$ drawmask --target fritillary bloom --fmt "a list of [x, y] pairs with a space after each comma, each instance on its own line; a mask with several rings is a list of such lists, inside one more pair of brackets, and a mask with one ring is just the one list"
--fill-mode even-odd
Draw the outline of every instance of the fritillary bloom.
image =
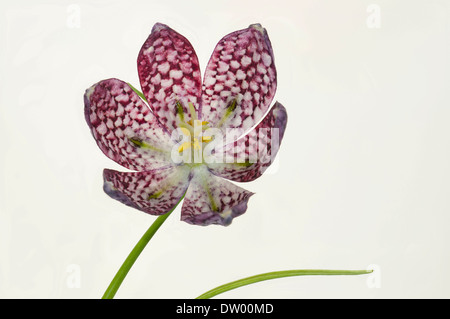
[[[217, 44], [209, 61], [202, 82], [198, 59], [192, 46], [186, 38], [164, 24], [157, 23], [140, 50], [137, 61], [142, 94], [125, 82], [114, 78], [100, 81], [85, 91], [85, 118], [98, 145], [105, 155], [132, 172], [122, 172], [109, 169], [104, 170], [104, 191], [113, 198], [129, 206], [153, 215], [161, 215], [169, 212], [185, 195], [181, 212], [181, 220], [196, 225], [229, 225], [233, 218], [245, 213], [249, 199], [254, 194], [230, 182], [248, 182], [260, 177], [270, 164], [278, 151], [287, 123], [286, 109], [278, 101], [270, 108], [276, 90], [276, 72], [271, 44], [265, 29], [259, 23], [226, 35]], [[214, 148], [205, 156], [203, 151], [214, 144]], [[240, 132], [229, 139], [230, 130]]]

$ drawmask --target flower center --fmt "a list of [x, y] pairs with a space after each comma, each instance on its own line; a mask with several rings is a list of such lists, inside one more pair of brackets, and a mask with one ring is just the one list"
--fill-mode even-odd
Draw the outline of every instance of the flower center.
[[[195, 150], [200, 150], [201, 144], [200, 146], [200, 141], [203, 143], [207, 143], [212, 140], [212, 136], [202, 136], [202, 132], [207, 128], [207, 122], [196, 120], [195, 119], [194, 124], [190, 124], [191, 121], [186, 122], [180, 129], [181, 131], [188, 141], [185, 142], [179, 146], [178, 151], [180, 153], [191, 148], [191, 147]], [[195, 129], [198, 127], [202, 127], [201, 131]]]
[[[188, 102], [191, 119], [187, 121], [184, 121], [184, 114], [180, 114], [181, 121], [178, 123], [179, 129], [183, 133], [182, 140], [184, 141], [178, 148], [178, 153], [183, 153], [188, 150], [191, 151], [191, 160], [194, 156], [194, 162], [198, 163], [199, 161], [202, 162], [202, 153], [204, 145], [212, 140], [212, 136], [203, 136], [203, 132], [209, 128], [208, 123], [209, 122], [198, 120], [197, 114], [194, 105], [190, 102]], [[178, 108], [178, 101], [177, 104], [177, 108], [179, 112], [183, 112], [180, 104]]]

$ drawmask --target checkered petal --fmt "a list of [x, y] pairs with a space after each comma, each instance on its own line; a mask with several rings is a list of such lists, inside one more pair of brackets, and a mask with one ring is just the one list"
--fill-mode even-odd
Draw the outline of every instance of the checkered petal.
[[124, 82], [117, 79], [107, 79], [99, 82], [87, 90], [84, 96], [85, 106], [85, 118], [98, 145], [105, 155], [128, 169], [137, 170], [146, 170], [164, 166], [171, 162], [170, 152], [173, 144], [169, 135], [160, 124], [150, 110], [134, 91]]
[[275, 104], [260, 123], [252, 130], [245, 135], [234, 142], [224, 146], [224, 148], [214, 154], [217, 163], [208, 164], [211, 171], [216, 175], [238, 182], [247, 182], [252, 181], [261, 176], [264, 172], [272, 163], [278, 151], [283, 138], [287, 122], [287, 114], [286, 110], [280, 103], [276, 102]]
[[184, 166], [170, 166], [149, 171], [137, 172], [120, 172], [113, 170], [105, 169], [103, 174], [104, 178], [104, 191], [111, 197], [131, 207], [152, 215], [161, 215], [170, 211], [179, 201], [185, 193], [189, 183], [189, 169]]
[[215, 48], [206, 68], [204, 79], [204, 88], [202, 98], [202, 119], [211, 123], [211, 127], [241, 128], [244, 132], [259, 122], [268, 109], [276, 91], [276, 72], [271, 44], [266, 31], [260, 24], [253, 24], [246, 29], [233, 32], [221, 39]]
[[203, 167], [194, 171], [193, 176], [182, 206], [181, 219], [186, 222], [191, 224], [205, 226], [212, 224], [217, 224], [225, 226], [229, 225], [235, 217], [242, 215], [247, 209], [247, 205], [249, 198], [254, 194], [219, 177], [213, 175]]
[[150, 35], [143, 45], [138, 56], [138, 70], [142, 91], [154, 113], [162, 124], [166, 126], [170, 132], [177, 127], [177, 123], [183, 115], [190, 116], [188, 102], [192, 102], [195, 107], [200, 102], [201, 90], [201, 77], [198, 59], [192, 46], [188, 40], [184, 37], [164, 24], [157, 23], [154, 26]]

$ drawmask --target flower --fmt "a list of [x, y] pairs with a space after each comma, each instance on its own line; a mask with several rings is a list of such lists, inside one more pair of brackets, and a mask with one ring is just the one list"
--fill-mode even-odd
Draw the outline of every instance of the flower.
[[[200, 225], [218, 224], [229, 225], [233, 218], [245, 213], [249, 198], [254, 194], [228, 181], [247, 182], [255, 180], [265, 171], [278, 151], [287, 124], [287, 114], [285, 109], [278, 101], [269, 109], [276, 90], [276, 72], [271, 44], [266, 31], [260, 24], [254, 24], [245, 29], [233, 32], [222, 38], [216, 46], [208, 63], [202, 84], [198, 59], [192, 46], [186, 38], [164, 24], [156, 23], [140, 51], [137, 60], [139, 77], [143, 95], [125, 82], [114, 78], [101, 81], [86, 90], [84, 97], [85, 105], [85, 118], [98, 145], [105, 155], [133, 172], [121, 172], [109, 169], [104, 170], [104, 191], [111, 197], [139, 210], [154, 215], [162, 215], [171, 210], [185, 194], [180, 219], [191, 224]], [[233, 129], [245, 135], [235, 134], [230, 140], [228, 132]], [[214, 144], [212, 151], [206, 155], [202, 152]], [[214, 135], [207, 133], [215, 127]]]

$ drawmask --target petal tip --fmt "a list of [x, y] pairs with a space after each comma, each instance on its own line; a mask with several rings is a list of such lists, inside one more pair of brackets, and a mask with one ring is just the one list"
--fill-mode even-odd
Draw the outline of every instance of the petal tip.
[[159, 22], [158, 22], [153, 25], [155, 26], [153, 26], [151, 31], [152, 33], [157, 32], [163, 29], [170, 29], [167, 25]]
[[190, 214], [181, 214], [181, 221], [187, 222], [188, 224], [200, 226], [219, 225], [224, 226], [228, 226], [232, 224], [233, 219], [244, 214], [247, 211], [249, 198], [255, 194], [255, 193], [249, 191], [245, 191], [246, 195], [244, 199], [237, 204], [221, 212], [213, 211], [203, 212], [199, 214], [194, 215]]
[[84, 111], [85, 119], [89, 127], [91, 128], [92, 126], [90, 115], [91, 99], [90, 99], [92, 95], [93, 94], [97, 84], [94, 84], [86, 90], [84, 96], [83, 95], [84, 101]]
[[279, 129], [279, 133], [278, 139], [280, 144], [284, 136], [284, 133], [287, 125], [288, 117], [286, 108], [280, 103], [276, 101], [272, 109], [273, 117], [274, 118], [273, 127]]
[[104, 169], [103, 174], [104, 183], [103, 188], [104, 192], [109, 196], [114, 199], [130, 207], [134, 208], [139, 209], [129, 198], [122, 193], [116, 188], [115, 188], [113, 183], [111, 180], [112, 176], [114, 173], [114, 171], [109, 169]]
[[286, 126], [287, 120], [288, 117], [286, 108], [280, 103], [277, 100], [273, 107], [274, 109], [274, 115], [277, 121], [278, 121], [284, 124], [281, 124], [282, 127]]
[[249, 25], [249, 28], [252, 28], [258, 31], [262, 34], [266, 34], [267, 33], [265, 28], [259, 23], [256, 23]]
[[90, 97], [94, 91], [96, 86], [98, 85], [96, 84], [93, 85], [87, 89], [86, 89], [85, 93], [84, 97], [85, 95], [85, 100], [89, 100], [90, 98]]
[[247, 190], [248, 193], [247, 198], [243, 201], [239, 203], [228, 211], [222, 213], [221, 216], [221, 220], [219, 220], [220, 224], [223, 226], [229, 226], [232, 222], [234, 218], [244, 214], [247, 210], [248, 206], [248, 202], [251, 196], [252, 196], [256, 193], [248, 192]]

